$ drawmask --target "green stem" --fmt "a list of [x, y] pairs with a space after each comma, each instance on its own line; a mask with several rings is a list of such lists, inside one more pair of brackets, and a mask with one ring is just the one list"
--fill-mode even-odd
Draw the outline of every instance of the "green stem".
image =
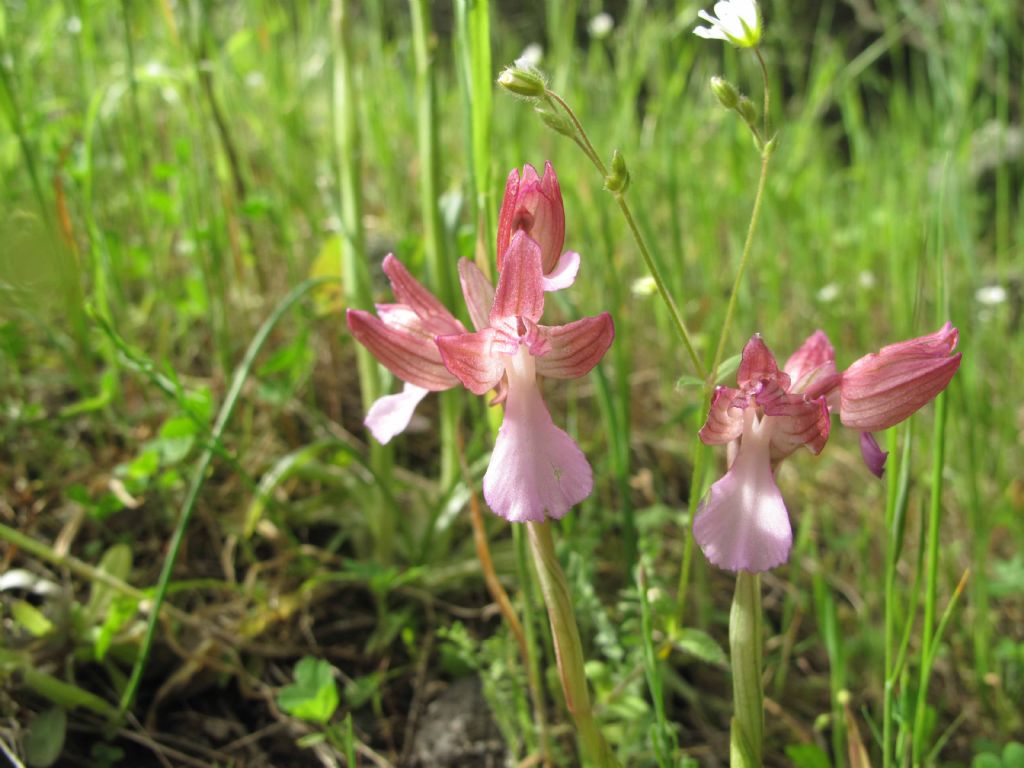
[[762, 764], [764, 719], [763, 712], [762, 655], [762, 630], [761, 583], [759, 575], [742, 571], [737, 574], [736, 588], [730, 615], [729, 641], [733, 688], [734, 714], [731, 725], [730, 750], [730, 765], [734, 768], [760, 768]]
[[[701, 378], [707, 376], [704, 367], [695, 350], [691, 335], [660, 271], [636, 223], [623, 191], [618, 191], [613, 194], [640, 252], [646, 266], [654, 281], [660, 297], [668, 310], [677, 334], [683, 343], [695, 373]], [[556, 93], [549, 90], [546, 95], [561, 107], [571, 121], [576, 131], [576, 140], [578, 144], [604, 178], [608, 175], [608, 169], [598, 155], [578, 118], [568, 104]]]
[[280, 303], [257, 331], [234, 375], [212, 430], [211, 443], [202, 453], [192, 475], [187, 495], [181, 509], [176, 527], [171, 538], [158, 581], [144, 637], [127, 685], [120, 701], [119, 712], [123, 715], [132, 705], [153, 643], [160, 610], [166, 596], [176, 560], [192, 515], [218, 443], [239, 399], [244, 384], [258, 355], [273, 329], [290, 308], [310, 290], [326, 282], [331, 278], [320, 278], [305, 281], [292, 290]]
[[944, 466], [945, 429], [947, 410], [947, 396], [944, 391], [937, 397], [933, 440], [932, 482], [928, 519], [927, 544], [928, 560], [925, 584], [925, 598], [921, 653], [920, 674], [915, 715], [912, 760], [914, 766], [921, 766], [925, 748], [924, 733], [928, 690], [934, 655], [934, 646], [938, 641], [935, 625], [937, 594], [939, 551], [939, 527], [941, 515], [942, 473]]
[[602, 768], [618, 766], [618, 762], [603, 737], [592, 712], [584, 666], [584, 655], [567, 582], [555, 552], [549, 522], [533, 523], [527, 523], [529, 543], [548, 614], [559, 673], [567, 707], [576, 725], [579, 740], [585, 763]]

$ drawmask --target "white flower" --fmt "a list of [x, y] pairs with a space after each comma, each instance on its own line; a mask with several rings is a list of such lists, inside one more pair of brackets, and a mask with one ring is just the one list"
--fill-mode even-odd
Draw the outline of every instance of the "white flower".
[[699, 18], [709, 23], [710, 27], [697, 27], [693, 32], [703, 38], [724, 40], [741, 47], [756, 47], [760, 40], [762, 31], [761, 17], [756, 0], [722, 0], [715, 4], [714, 8], [717, 18], [702, 10], [698, 12]]
[[981, 304], [988, 306], [993, 306], [1001, 304], [1005, 302], [1007, 298], [1007, 291], [1002, 285], [990, 285], [977, 289], [975, 296], [976, 300]]
[[614, 20], [612, 16], [604, 11], [591, 18], [588, 24], [588, 32], [593, 39], [604, 39], [610, 34], [614, 27]]

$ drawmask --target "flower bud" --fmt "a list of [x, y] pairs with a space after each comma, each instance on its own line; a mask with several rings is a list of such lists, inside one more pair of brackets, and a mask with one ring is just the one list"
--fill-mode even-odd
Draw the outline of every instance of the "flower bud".
[[499, 77], [497, 82], [500, 86], [517, 95], [527, 98], [541, 98], [546, 92], [546, 84], [543, 77], [535, 68], [521, 60], [517, 60], [512, 66], [506, 67]]
[[756, 105], [747, 97], [741, 95], [738, 100], [738, 104], [735, 108], [738, 113], [747, 124], [753, 127], [757, 124], [758, 113]]
[[740, 96], [736, 88], [727, 80], [719, 76], [713, 76], [710, 80], [710, 85], [711, 89], [723, 107], [730, 110], [737, 109], [740, 100]]
[[546, 126], [567, 137], [571, 138], [575, 135], [576, 131], [575, 127], [567, 117], [559, 112], [547, 102], [546, 104], [543, 100], [536, 105], [535, 110], [538, 114]]
[[611, 164], [611, 172], [605, 177], [604, 184], [606, 190], [618, 194], [624, 193], [628, 188], [630, 180], [630, 175], [624, 159], [620, 152], [616, 149], [613, 153]]

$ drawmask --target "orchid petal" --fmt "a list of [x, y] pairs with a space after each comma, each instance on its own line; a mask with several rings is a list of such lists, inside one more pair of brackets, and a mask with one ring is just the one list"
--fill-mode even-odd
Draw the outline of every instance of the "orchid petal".
[[390, 327], [377, 317], [365, 311], [349, 309], [346, 315], [348, 325], [353, 336], [368, 349], [385, 367], [402, 380], [431, 391], [447, 390], [459, 382], [446, 368], [435, 343], [416, 334]]
[[842, 374], [840, 386], [840, 414], [843, 425], [862, 431], [878, 431], [892, 426], [904, 420], [930, 401], [947, 386], [960, 365], [961, 353], [949, 356], [957, 342], [957, 331], [948, 323], [934, 334], [887, 346], [878, 352], [861, 358]]
[[387, 444], [393, 437], [406, 429], [417, 406], [428, 393], [428, 390], [406, 382], [401, 393], [383, 396], [374, 402], [367, 413], [364, 423], [380, 444]]
[[462, 289], [471, 320], [476, 330], [481, 330], [489, 325], [489, 312], [494, 300], [494, 289], [481, 270], [472, 262], [462, 257], [458, 263], [458, 267]]
[[763, 341], [761, 334], [754, 334], [743, 349], [740, 366], [737, 372], [737, 382], [742, 389], [760, 380], [770, 378], [777, 378], [785, 382], [782, 388], [788, 390], [789, 379], [788, 375], [779, 371], [774, 355]]
[[543, 291], [548, 292], [560, 290], [571, 286], [575, 281], [579, 270], [581, 257], [576, 251], [566, 251], [558, 260], [553, 269], [542, 278]]
[[742, 434], [744, 425], [744, 410], [747, 406], [748, 401], [739, 390], [719, 385], [715, 390], [706, 421], [699, 433], [700, 440], [707, 445], [717, 445], [726, 444], [738, 438]]
[[507, 177], [505, 190], [499, 215], [497, 237], [497, 266], [500, 273], [502, 268], [504, 254], [511, 240], [513, 229], [513, 222], [516, 212], [516, 203], [520, 182], [520, 177], [518, 169], [512, 169]]
[[540, 337], [549, 344], [549, 351], [536, 359], [536, 372], [544, 376], [561, 379], [578, 378], [589, 372], [601, 359], [614, 339], [614, 324], [610, 314], [606, 312], [594, 317], [587, 317], [562, 326], [539, 326]]
[[544, 302], [540, 246], [531, 238], [522, 231], [518, 231], [514, 236], [504, 258], [490, 315], [490, 326], [503, 327], [509, 319], [521, 318], [537, 323], [543, 312]]
[[434, 295], [412, 276], [403, 264], [391, 253], [384, 258], [383, 269], [391, 283], [393, 293], [400, 303], [409, 306], [413, 312], [421, 318], [424, 324], [434, 335], [459, 333], [466, 330], [462, 325]]
[[447, 369], [473, 393], [479, 395], [484, 394], [496, 386], [504, 373], [505, 364], [499, 354], [514, 354], [518, 348], [518, 343], [514, 341], [508, 342], [500, 332], [492, 328], [488, 328], [481, 331], [437, 337], [436, 342], [442, 359]]
[[784, 563], [788, 558], [792, 543], [792, 531], [784, 501], [773, 477], [767, 442], [745, 435], [734, 463], [725, 476], [712, 485], [695, 518], [693, 528], [695, 539], [710, 562], [722, 568], [733, 571], [763, 572]]
[[783, 370], [790, 376], [792, 383], [789, 392], [802, 392], [813, 398], [826, 394], [837, 385], [839, 380], [836, 370], [834, 349], [825, 332], [818, 330], [808, 337], [798, 350], [791, 355], [784, 365]]
[[567, 433], [555, 426], [538, 389], [534, 383], [521, 383], [510, 386], [504, 417], [483, 482], [484, 495], [492, 511], [511, 522], [541, 522], [547, 517], [558, 519], [564, 516], [571, 507], [588, 497], [593, 487], [592, 470], [581, 450]]
[[[564, 242], [565, 222], [564, 206], [559, 184], [551, 162], [546, 160], [543, 177], [537, 185], [539, 196], [534, 212], [533, 226], [528, 231], [541, 247], [543, 271], [546, 275], [556, 269]], [[524, 182], [526, 176], [524, 171]]]
[[754, 398], [767, 417], [771, 417], [771, 439], [773, 451], [773, 460], [781, 460], [804, 444], [814, 454], [820, 453], [828, 439], [830, 428], [830, 419], [826, 401], [823, 397], [812, 400], [801, 394], [788, 394], [775, 380], [766, 380]]
[[871, 432], [860, 432], [860, 446], [863, 460], [870, 471], [878, 477], [883, 478], [888, 452], [882, 451], [877, 441]]

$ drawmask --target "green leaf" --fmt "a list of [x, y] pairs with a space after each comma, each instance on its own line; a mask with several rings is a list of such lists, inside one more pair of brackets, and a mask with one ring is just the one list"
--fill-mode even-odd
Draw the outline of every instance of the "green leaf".
[[147, 448], [158, 452], [163, 465], [173, 465], [178, 463], [186, 457], [194, 445], [198, 427], [193, 419], [184, 415], [172, 417], [166, 420], [159, 430], [158, 437], [147, 444]]
[[810, 743], [787, 746], [785, 750], [787, 755], [793, 764], [794, 768], [831, 768], [831, 763], [828, 756], [821, 747], [815, 744]]
[[54, 764], [62, 752], [66, 733], [66, 714], [63, 708], [55, 706], [39, 714], [32, 723], [26, 735], [24, 743], [26, 758], [29, 765], [35, 768], [46, 768]]
[[1004, 768], [1016, 768], [1019, 766], [1024, 766], [1024, 744], [1015, 741], [1007, 744], [1004, 748], [1002, 754], [1002, 761]]
[[[121, 581], [126, 581], [129, 577], [132, 565], [132, 552], [130, 546], [124, 543], [112, 545], [105, 553], [98, 564], [98, 569]], [[116, 593], [112, 587], [100, 582], [92, 582], [89, 600], [86, 606], [85, 615], [90, 625], [99, 623], [105, 615]]]
[[94, 646], [94, 656], [97, 661], [103, 661], [114, 637], [136, 613], [139, 601], [136, 597], [122, 595], [115, 598], [108, 609], [105, 620], [99, 630]]
[[297, 663], [294, 669], [295, 682], [282, 688], [278, 693], [277, 702], [281, 709], [295, 717], [308, 721], [322, 724], [328, 722], [339, 704], [339, 697], [331, 666], [328, 662], [307, 655]]
[[690, 628], [684, 628], [673, 639], [674, 645], [679, 649], [707, 663], [723, 667], [728, 667], [728, 658], [721, 646], [708, 634], [701, 630]]
[[29, 603], [22, 600], [15, 600], [10, 606], [13, 617], [16, 622], [35, 637], [41, 637], [50, 633], [54, 627], [51, 621], [38, 609]]
[[971, 764], [971, 768], [1003, 768], [1003, 763], [998, 756], [990, 753], [983, 753], [985, 754], [976, 755]]

